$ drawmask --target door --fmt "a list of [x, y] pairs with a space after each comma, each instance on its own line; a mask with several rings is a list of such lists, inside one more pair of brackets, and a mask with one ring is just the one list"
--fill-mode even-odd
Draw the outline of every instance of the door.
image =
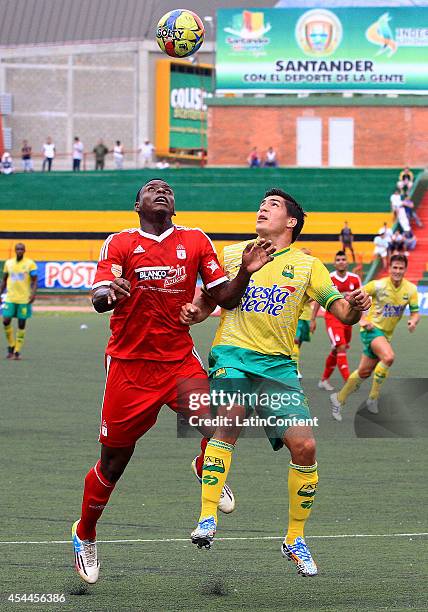
[[297, 119], [297, 166], [322, 166], [322, 122], [321, 118], [315, 117], [302, 117]]
[[329, 118], [329, 166], [354, 166], [354, 118]]

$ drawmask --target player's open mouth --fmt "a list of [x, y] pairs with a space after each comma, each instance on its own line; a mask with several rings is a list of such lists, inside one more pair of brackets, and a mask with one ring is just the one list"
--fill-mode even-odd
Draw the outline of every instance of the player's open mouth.
[[167, 198], [163, 196], [159, 196], [153, 201], [156, 203], [163, 203], [167, 204], [168, 202]]
[[257, 221], [259, 221], [268, 220], [266, 219], [268, 218], [263, 215], [259, 215], [257, 219]]

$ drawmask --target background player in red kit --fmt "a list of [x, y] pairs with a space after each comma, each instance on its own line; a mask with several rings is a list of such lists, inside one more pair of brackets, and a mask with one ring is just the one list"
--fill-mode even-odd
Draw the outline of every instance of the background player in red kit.
[[[318, 384], [319, 387], [329, 391], [334, 389], [329, 380], [336, 366], [337, 366], [345, 382], [349, 376], [349, 367], [347, 357], [347, 351], [350, 345], [352, 334], [352, 326], [346, 325], [341, 322], [329, 312], [325, 312], [325, 322], [328, 336], [331, 342], [331, 351], [327, 357], [325, 364], [325, 368], [321, 379]], [[335, 270], [329, 274], [333, 283], [340, 292], [346, 297], [350, 293], [361, 286], [361, 281], [359, 276], [348, 271], [348, 262], [345, 252], [341, 250], [336, 253], [334, 264]], [[319, 304], [315, 304], [313, 311], [311, 323], [311, 331], [314, 331], [316, 324], [316, 317], [320, 307]]]
[[212, 243], [202, 231], [174, 225], [171, 218], [175, 215], [173, 190], [164, 180], [154, 179], [145, 184], [136, 194], [135, 211], [139, 215], [140, 227], [126, 230], [109, 236], [102, 247], [93, 286], [92, 301], [96, 312], [114, 311], [110, 321], [111, 334], [106, 351], [106, 379], [100, 428], [101, 458], [85, 477], [81, 517], [72, 527], [76, 571], [86, 582], [93, 583], [98, 579], [99, 567], [96, 544], [96, 525], [118, 480], [122, 474], [133, 453], [136, 441], [154, 425], [163, 403], [188, 417], [186, 398], [190, 392], [208, 392], [207, 375], [194, 348], [188, 327], [179, 322], [181, 306], [193, 300], [198, 273], [212, 296], [223, 308], [234, 308], [239, 303], [252, 274], [272, 259], [271, 255], [275, 250], [270, 241], [260, 241], [244, 250], [241, 267], [235, 279], [228, 281], [219, 263]]

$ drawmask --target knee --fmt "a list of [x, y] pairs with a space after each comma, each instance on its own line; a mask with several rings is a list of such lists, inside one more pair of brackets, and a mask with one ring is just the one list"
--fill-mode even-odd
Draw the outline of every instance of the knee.
[[11, 318], [4, 318], [3, 320], [3, 324], [5, 327], [9, 325], [11, 322]]
[[393, 365], [395, 357], [395, 354], [392, 352], [382, 359], [382, 361], [387, 367], [391, 367]]
[[315, 463], [316, 451], [316, 443], [314, 438], [303, 438], [294, 440], [291, 449], [291, 453], [292, 461], [298, 465], [312, 465]]
[[359, 378], [364, 379], [365, 379], [369, 378], [372, 372], [372, 370], [367, 368], [361, 368], [358, 370], [358, 374]]
[[119, 480], [123, 473], [126, 465], [122, 465], [111, 461], [107, 463], [101, 463], [101, 468], [102, 474], [110, 483], [115, 483]]

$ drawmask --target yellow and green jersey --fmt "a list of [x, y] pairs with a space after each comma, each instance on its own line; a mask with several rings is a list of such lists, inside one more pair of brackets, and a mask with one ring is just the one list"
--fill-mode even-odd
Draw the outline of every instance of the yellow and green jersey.
[[309, 301], [304, 304], [299, 316], [299, 320], [301, 320], [310, 321], [312, 317], [312, 301], [313, 300]]
[[[222, 309], [220, 323], [212, 347], [219, 345], [231, 345], [269, 355], [292, 355], [298, 319], [304, 307], [311, 298], [317, 301], [327, 310], [335, 300], [343, 297], [333, 285], [328, 271], [321, 261], [291, 246], [274, 254], [274, 260], [252, 275], [251, 279], [238, 307], [232, 310]], [[225, 247], [222, 256], [222, 264], [229, 279], [235, 277], [241, 264], [243, 250], [249, 241]]]
[[6, 287], [7, 291], [6, 301], [17, 304], [26, 304], [29, 302], [31, 291], [31, 277], [37, 275], [37, 266], [35, 262], [28, 258], [24, 257], [19, 261], [15, 258], [7, 259], [4, 265], [3, 272], [8, 274], [7, 283]]
[[365, 318], [377, 328], [383, 331], [389, 341], [408, 304], [411, 313], [418, 312], [418, 300], [417, 287], [407, 279], [403, 279], [399, 286], [395, 287], [389, 276], [381, 279], [372, 281], [365, 285], [364, 289], [372, 298], [372, 304]]

